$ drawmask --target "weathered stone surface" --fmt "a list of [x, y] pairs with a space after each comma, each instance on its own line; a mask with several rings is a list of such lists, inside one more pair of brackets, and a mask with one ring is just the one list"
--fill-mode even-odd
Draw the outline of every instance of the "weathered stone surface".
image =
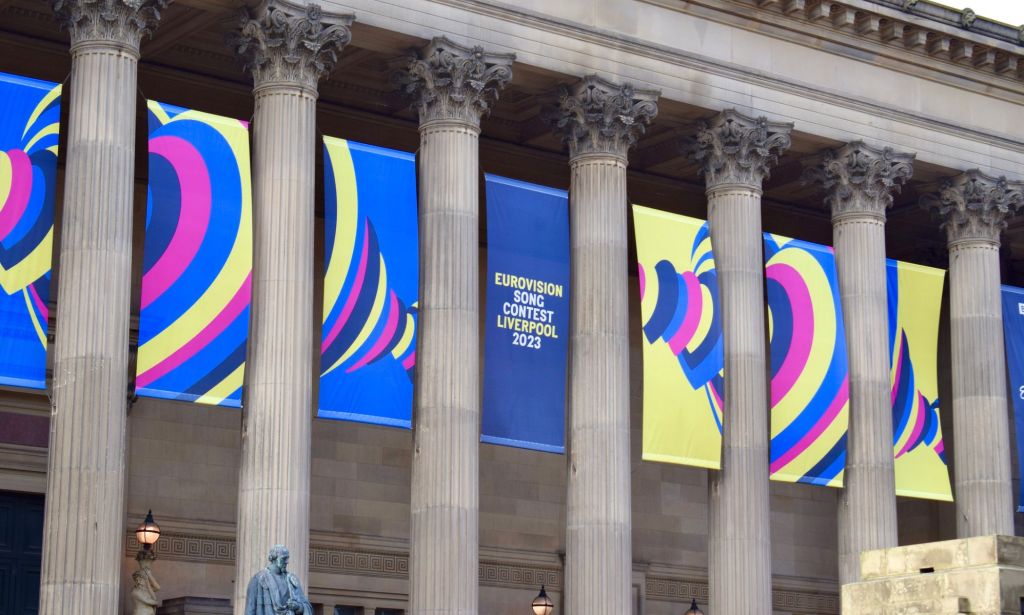
[[182, 597], [164, 600], [162, 604], [157, 610], [157, 615], [230, 615], [232, 611], [230, 601], [226, 599], [195, 597]]
[[142, 37], [150, 34], [159, 22], [161, 12], [169, 4], [170, 0], [51, 0], [55, 15], [60, 25], [69, 31], [73, 46], [93, 43], [108, 44], [132, 50], [137, 54]]
[[437, 37], [421, 49], [410, 52], [405, 69], [395, 72], [392, 78], [403, 94], [411, 99], [418, 111], [421, 124], [434, 120], [459, 120], [478, 127], [481, 117], [487, 114], [499, 97], [501, 89], [512, 79], [511, 65], [515, 58], [512, 54], [487, 53], [482, 47], [466, 47], [443, 37]]
[[727, 109], [709, 120], [699, 123], [695, 139], [689, 144], [694, 158], [700, 165], [708, 189], [723, 185], [751, 186], [760, 192], [762, 181], [769, 176], [770, 169], [782, 152], [789, 148], [793, 123], [770, 122], [764, 117], [751, 118], [733, 109]]
[[840, 494], [838, 523], [840, 559], [839, 567], [840, 583], [848, 583], [859, 579], [859, 554], [866, 550], [897, 546], [897, 517], [892, 439], [892, 414], [889, 384], [889, 352], [887, 332], [888, 304], [886, 280], [885, 224], [887, 208], [892, 204], [892, 195], [912, 174], [913, 154], [898, 154], [890, 148], [877, 149], [857, 140], [825, 154], [821, 163], [806, 170], [803, 179], [821, 185], [826, 191], [825, 203], [831, 209], [836, 265], [844, 318], [849, 367], [849, 391], [850, 407], [844, 487]]
[[230, 42], [253, 76], [256, 88], [273, 85], [298, 86], [317, 92], [317, 81], [333, 69], [338, 55], [351, 39], [350, 26], [354, 20], [353, 16], [323, 12], [319, 5], [313, 3], [301, 4], [285, 0], [270, 0], [256, 8], [244, 8], [238, 31], [230, 37]]
[[956, 443], [954, 447], [954, 472], [958, 536], [967, 537], [1014, 533], [1011, 475], [1011, 461], [1000, 285], [1001, 280], [999, 251], [1000, 235], [1008, 220], [1024, 203], [1024, 185], [992, 177], [978, 170], [971, 170], [944, 181], [938, 194], [926, 195], [920, 202], [940, 215], [947, 234], [949, 260], [953, 414]]
[[1019, 614], [1024, 593], [1024, 538], [993, 535], [865, 552], [862, 556], [862, 581], [844, 585], [842, 589], [842, 607], [844, 615], [948, 615], [952, 614], [985, 615]]
[[771, 537], [769, 487], [768, 392], [765, 340], [764, 268], [762, 253], [761, 205], [762, 181], [779, 154], [789, 145], [790, 124], [768, 122], [766, 118], [749, 118], [732, 109], [700, 124], [693, 144], [693, 157], [703, 165], [708, 203], [708, 218], [718, 276], [721, 305], [725, 374], [723, 436], [721, 469], [709, 477], [709, 574], [711, 601], [716, 613], [757, 613], [771, 602]]
[[308, 583], [310, 500], [313, 359], [313, 257], [315, 210], [316, 103], [318, 79], [332, 66], [337, 53], [348, 40], [350, 17], [323, 14], [316, 4], [300, 5], [284, 0], [271, 0], [244, 12], [236, 38], [237, 51], [253, 74], [255, 105], [252, 129], [253, 159], [253, 260], [250, 334], [248, 340], [238, 498], [238, 550], [234, 591], [234, 613], [241, 615], [245, 606], [246, 580], [265, 565], [267, 552], [275, 544], [287, 544], [292, 551], [292, 570], [302, 583]]
[[438, 37], [410, 57], [407, 69], [394, 77], [419, 111], [420, 133], [419, 170], [420, 255], [423, 262], [418, 339], [410, 524], [410, 610], [413, 615], [477, 615], [479, 600], [478, 584], [479, 546], [480, 351], [479, 330], [479, 123], [511, 76], [512, 55], [486, 53], [482, 48], [468, 48]]
[[571, 158], [588, 153], [613, 154], [624, 158], [628, 150], [633, 147], [648, 125], [657, 115], [657, 101], [659, 93], [652, 90], [638, 90], [629, 84], [614, 84], [596, 75], [588, 75], [573, 85], [560, 87], [558, 105], [545, 111], [545, 117], [569, 148]]
[[119, 565], [123, 538], [132, 250], [136, 90], [140, 37], [157, 23], [162, 0], [60, 0], [52, 4], [59, 21], [70, 30], [72, 63], [66, 144], [59, 282], [57, 290], [56, 341], [53, 351], [52, 401], [39, 611], [45, 615], [117, 612], [119, 593]]
[[628, 291], [627, 268], [627, 152], [657, 112], [657, 92], [638, 91], [628, 84], [616, 84], [589, 75], [574, 85], [560, 88], [558, 106], [547, 111], [547, 120], [569, 147], [571, 172], [570, 204], [573, 291], [570, 340], [569, 446], [566, 519], [566, 610], [573, 615], [630, 612], [632, 600], [632, 524], [631, 509]]

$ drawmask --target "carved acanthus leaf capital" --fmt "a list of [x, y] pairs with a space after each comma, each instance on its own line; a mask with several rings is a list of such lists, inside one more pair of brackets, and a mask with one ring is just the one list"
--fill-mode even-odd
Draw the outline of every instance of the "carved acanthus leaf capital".
[[999, 245], [1001, 231], [1006, 227], [1008, 221], [1024, 204], [1024, 182], [1009, 182], [1005, 177], [994, 178], [979, 170], [969, 170], [955, 177], [944, 180], [938, 193], [926, 195], [920, 201], [927, 208], [937, 212], [947, 233], [947, 243], [951, 246], [957, 243], [978, 241]]
[[769, 122], [766, 117], [751, 118], [731, 109], [722, 112], [714, 117], [699, 124], [697, 133], [690, 146], [693, 158], [699, 163], [708, 188], [726, 184], [735, 184], [760, 189], [764, 180], [769, 176], [770, 168], [790, 145], [790, 134], [793, 128], [793, 123]]
[[109, 42], [132, 49], [137, 53], [142, 37], [151, 33], [159, 21], [161, 12], [172, 0], [51, 0], [54, 13], [60, 25], [69, 31], [72, 45], [90, 42]]
[[238, 31], [230, 36], [229, 42], [243, 60], [247, 70], [251, 71], [256, 87], [280, 83], [304, 87], [315, 92], [319, 79], [330, 72], [336, 63], [338, 55], [351, 39], [350, 26], [354, 20], [354, 16], [323, 12], [320, 6], [312, 3], [302, 4], [286, 0], [263, 0], [257, 8], [243, 8]]
[[825, 153], [821, 162], [805, 169], [802, 180], [806, 183], [812, 183], [822, 186], [826, 192], [825, 203], [830, 209], [834, 219], [860, 214], [884, 219], [886, 209], [893, 204], [893, 192], [899, 192], [902, 186], [913, 174], [914, 154], [898, 153], [891, 148], [876, 149], [860, 141], [856, 141]]
[[614, 84], [596, 75], [588, 75], [572, 86], [560, 86], [557, 105], [545, 110], [542, 116], [569, 147], [571, 157], [589, 153], [607, 153], [623, 157], [645, 131], [647, 126], [656, 116], [658, 111], [657, 102], [661, 92], [650, 90], [639, 90], [628, 84]]
[[500, 92], [512, 78], [512, 64], [515, 59], [514, 54], [489, 53], [479, 46], [470, 48], [455, 43], [444, 37], [436, 37], [422, 49], [410, 51], [403, 68], [393, 73], [392, 80], [404, 95], [409, 98], [418, 109], [420, 122], [425, 123], [434, 120], [458, 120], [478, 126], [481, 118], [489, 112], [492, 105], [498, 100]]

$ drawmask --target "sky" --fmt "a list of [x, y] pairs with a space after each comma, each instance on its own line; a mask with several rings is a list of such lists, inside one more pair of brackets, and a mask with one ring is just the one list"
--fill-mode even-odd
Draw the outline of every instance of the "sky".
[[946, 5], [956, 9], [971, 8], [980, 16], [985, 17], [1013, 25], [1024, 25], [1024, 0], [938, 0], [938, 3]]

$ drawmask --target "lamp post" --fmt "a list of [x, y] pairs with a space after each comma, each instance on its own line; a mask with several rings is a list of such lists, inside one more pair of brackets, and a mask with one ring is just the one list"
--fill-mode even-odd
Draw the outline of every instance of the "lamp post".
[[549, 615], [553, 612], [554, 605], [552, 601], [546, 593], [544, 585], [542, 585], [539, 593], [532, 603], [532, 608], [534, 615]]
[[695, 598], [693, 598], [691, 604], [690, 609], [683, 614], [685, 615], [704, 615], [704, 613], [699, 607]]
[[141, 547], [136, 556], [140, 568], [132, 574], [133, 587], [132, 596], [134, 603], [133, 615], [154, 615], [158, 602], [155, 594], [161, 588], [151, 572], [151, 564], [157, 557], [152, 547], [160, 538], [160, 529], [154, 520], [150, 509], [144, 520], [134, 532]]
[[135, 530], [136, 538], [142, 547], [142, 551], [148, 552], [160, 537], [160, 529], [153, 519], [152, 511], [150, 510], [142, 524]]

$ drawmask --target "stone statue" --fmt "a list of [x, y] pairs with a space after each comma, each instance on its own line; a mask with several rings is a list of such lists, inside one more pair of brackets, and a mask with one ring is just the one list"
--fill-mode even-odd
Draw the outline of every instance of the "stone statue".
[[158, 602], [155, 594], [160, 590], [160, 586], [152, 575], [151, 564], [155, 557], [151, 551], [140, 551], [136, 558], [139, 563], [139, 569], [132, 574], [133, 588], [131, 596], [134, 602], [133, 615], [155, 615]]
[[269, 563], [267, 567], [255, 574], [248, 585], [246, 596], [245, 615], [313, 615], [313, 609], [295, 575], [287, 572], [287, 566], [289, 559], [289, 551], [282, 545], [274, 545], [268, 556]]

